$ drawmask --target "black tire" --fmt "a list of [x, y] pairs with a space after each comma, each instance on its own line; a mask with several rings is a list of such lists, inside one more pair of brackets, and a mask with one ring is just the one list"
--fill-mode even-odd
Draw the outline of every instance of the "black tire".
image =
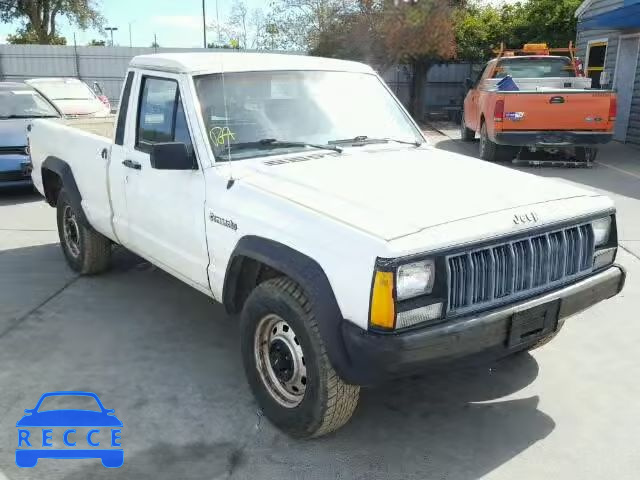
[[[343, 426], [351, 417], [358, 403], [360, 387], [346, 383], [340, 378], [331, 365], [325, 349], [311, 305], [300, 286], [286, 276], [265, 281], [255, 288], [245, 303], [241, 318], [241, 348], [245, 372], [251, 389], [266, 417], [281, 430], [292, 436], [300, 438], [318, 437], [329, 433]], [[290, 380], [299, 376], [292, 362], [287, 363], [286, 352], [302, 361], [297, 362], [304, 370], [304, 392], [285, 405], [286, 399], [277, 393], [279, 389], [286, 389], [284, 381], [270, 382], [270, 374], [276, 375], [276, 370]], [[281, 350], [274, 339], [270, 337], [268, 341], [261, 341], [264, 324], [272, 319], [281, 320], [292, 330], [284, 330], [284, 325], [272, 327], [272, 324], [266, 323], [269, 336], [280, 329], [293, 337], [298, 353], [287, 348]], [[281, 355], [282, 363], [271, 355]], [[292, 367], [290, 371], [283, 367], [284, 363]], [[260, 351], [269, 350], [268, 358]]]
[[576, 161], [582, 162], [586, 162], [590, 163], [594, 161], [597, 157], [598, 149], [594, 147], [575, 147], [575, 153]]
[[464, 112], [462, 112], [461, 117], [460, 126], [461, 136], [461, 140], [466, 142], [470, 142], [474, 140], [475, 138], [475, 131], [470, 129], [466, 127], [466, 123], [464, 117]]
[[515, 156], [517, 152], [517, 149], [511, 146], [499, 145], [489, 139], [485, 121], [481, 124], [480, 137], [480, 141], [479, 150], [480, 158], [486, 161], [493, 162], [506, 162], [512, 160]]
[[81, 274], [87, 275], [98, 274], [108, 269], [111, 256], [112, 245], [111, 241], [90, 227], [83, 224], [79, 219], [78, 213], [70, 202], [68, 194], [63, 188], [59, 194], [57, 201], [57, 219], [58, 231], [62, 250], [70, 267]]

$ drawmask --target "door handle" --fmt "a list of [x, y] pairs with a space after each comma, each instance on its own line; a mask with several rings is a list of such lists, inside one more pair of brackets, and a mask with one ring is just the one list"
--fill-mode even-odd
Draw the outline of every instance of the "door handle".
[[127, 159], [122, 162], [122, 164], [127, 167], [138, 170], [141, 170], [142, 167], [140, 163], [132, 161], [133, 160]]

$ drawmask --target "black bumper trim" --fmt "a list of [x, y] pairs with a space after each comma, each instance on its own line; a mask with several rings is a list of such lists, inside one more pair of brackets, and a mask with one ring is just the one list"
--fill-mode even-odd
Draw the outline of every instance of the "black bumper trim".
[[613, 132], [589, 132], [567, 131], [509, 131], [507, 132], [496, 132], [494, 142], [501, 145], [520, 146], [555, 147], [582, 146], [589, 146], [609, 143], [613, 137]]
[[346, 381], [354, 384], [367, 385], [432, 368], [496, 359], [527, 348], [531, 344], [521, 344], [514, 348], [507, 347], [511, 319], [514, 314], [540, 305], [559, 300], [558, 329], [562, 326], [565, 319], [601, 301], [614, 296], [622, 290], [626, 276], [625, 270], [617, 264], [599, 273], [558, 290], [480, 314], [474, 314], [436, 325], [402, 333], [386, 334], [366, 331], [347, 321], [342, 322], [342, 332], [349, 359], [349, 365], [340, 365], [339, 370]]

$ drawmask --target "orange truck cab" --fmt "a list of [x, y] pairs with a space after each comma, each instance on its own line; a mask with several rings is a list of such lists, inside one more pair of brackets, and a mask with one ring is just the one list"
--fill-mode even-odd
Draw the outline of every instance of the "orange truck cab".
[[[578, 161], [593, 161], [597, 152], [597, 145], [609, 142], [612, 138], [616, 112], [616, 97], [614, 91], [591, 89], [591, 79], [583, 77], [577, 66], [572, 45], [567, 49], [548, 49], [545, 44], [526, 45], [522, 50], [510, 51], [500, 50], [499, 55], [488, 63], [475, 81], [467, 80], [468, 92], [465, 99], [461, 123], [462, 140], [473, 141], [477, 132], [480, 136], [480, 157], [489, 161], [504, 161], [513, 159], [523, 147], [534, 151], [540, 149], [554, 152], [571, 150]], [[554, 50], [568, 51], [570, 56], [549, 55]]]

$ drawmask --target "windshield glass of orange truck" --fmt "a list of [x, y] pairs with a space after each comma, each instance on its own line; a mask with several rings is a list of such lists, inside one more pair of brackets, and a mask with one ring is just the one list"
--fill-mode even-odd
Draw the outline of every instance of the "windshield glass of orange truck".
[[494, 74], [494, 78], [503, 78], [508, 75], [514, 78], [542, 78], [565, 77], [575, 77], [575, 72], [568, 58], [554, 57], [533, 57], [519, 58], [508, 58], [500, 60]]
[[253, 157], [280, 154], [307, 148], [308, 144], [319, 146], [348, 146], [348, 139], [366, 139], [383, 143], [383, 138], [419, 144], [424, 141], [417, 129], [380, 80], [373, 74], [323, 71], [267, 71], [227, 73], [206, 75], [195, 77], [195, 85], [204, 121], [214, 155], [235, 160]]

